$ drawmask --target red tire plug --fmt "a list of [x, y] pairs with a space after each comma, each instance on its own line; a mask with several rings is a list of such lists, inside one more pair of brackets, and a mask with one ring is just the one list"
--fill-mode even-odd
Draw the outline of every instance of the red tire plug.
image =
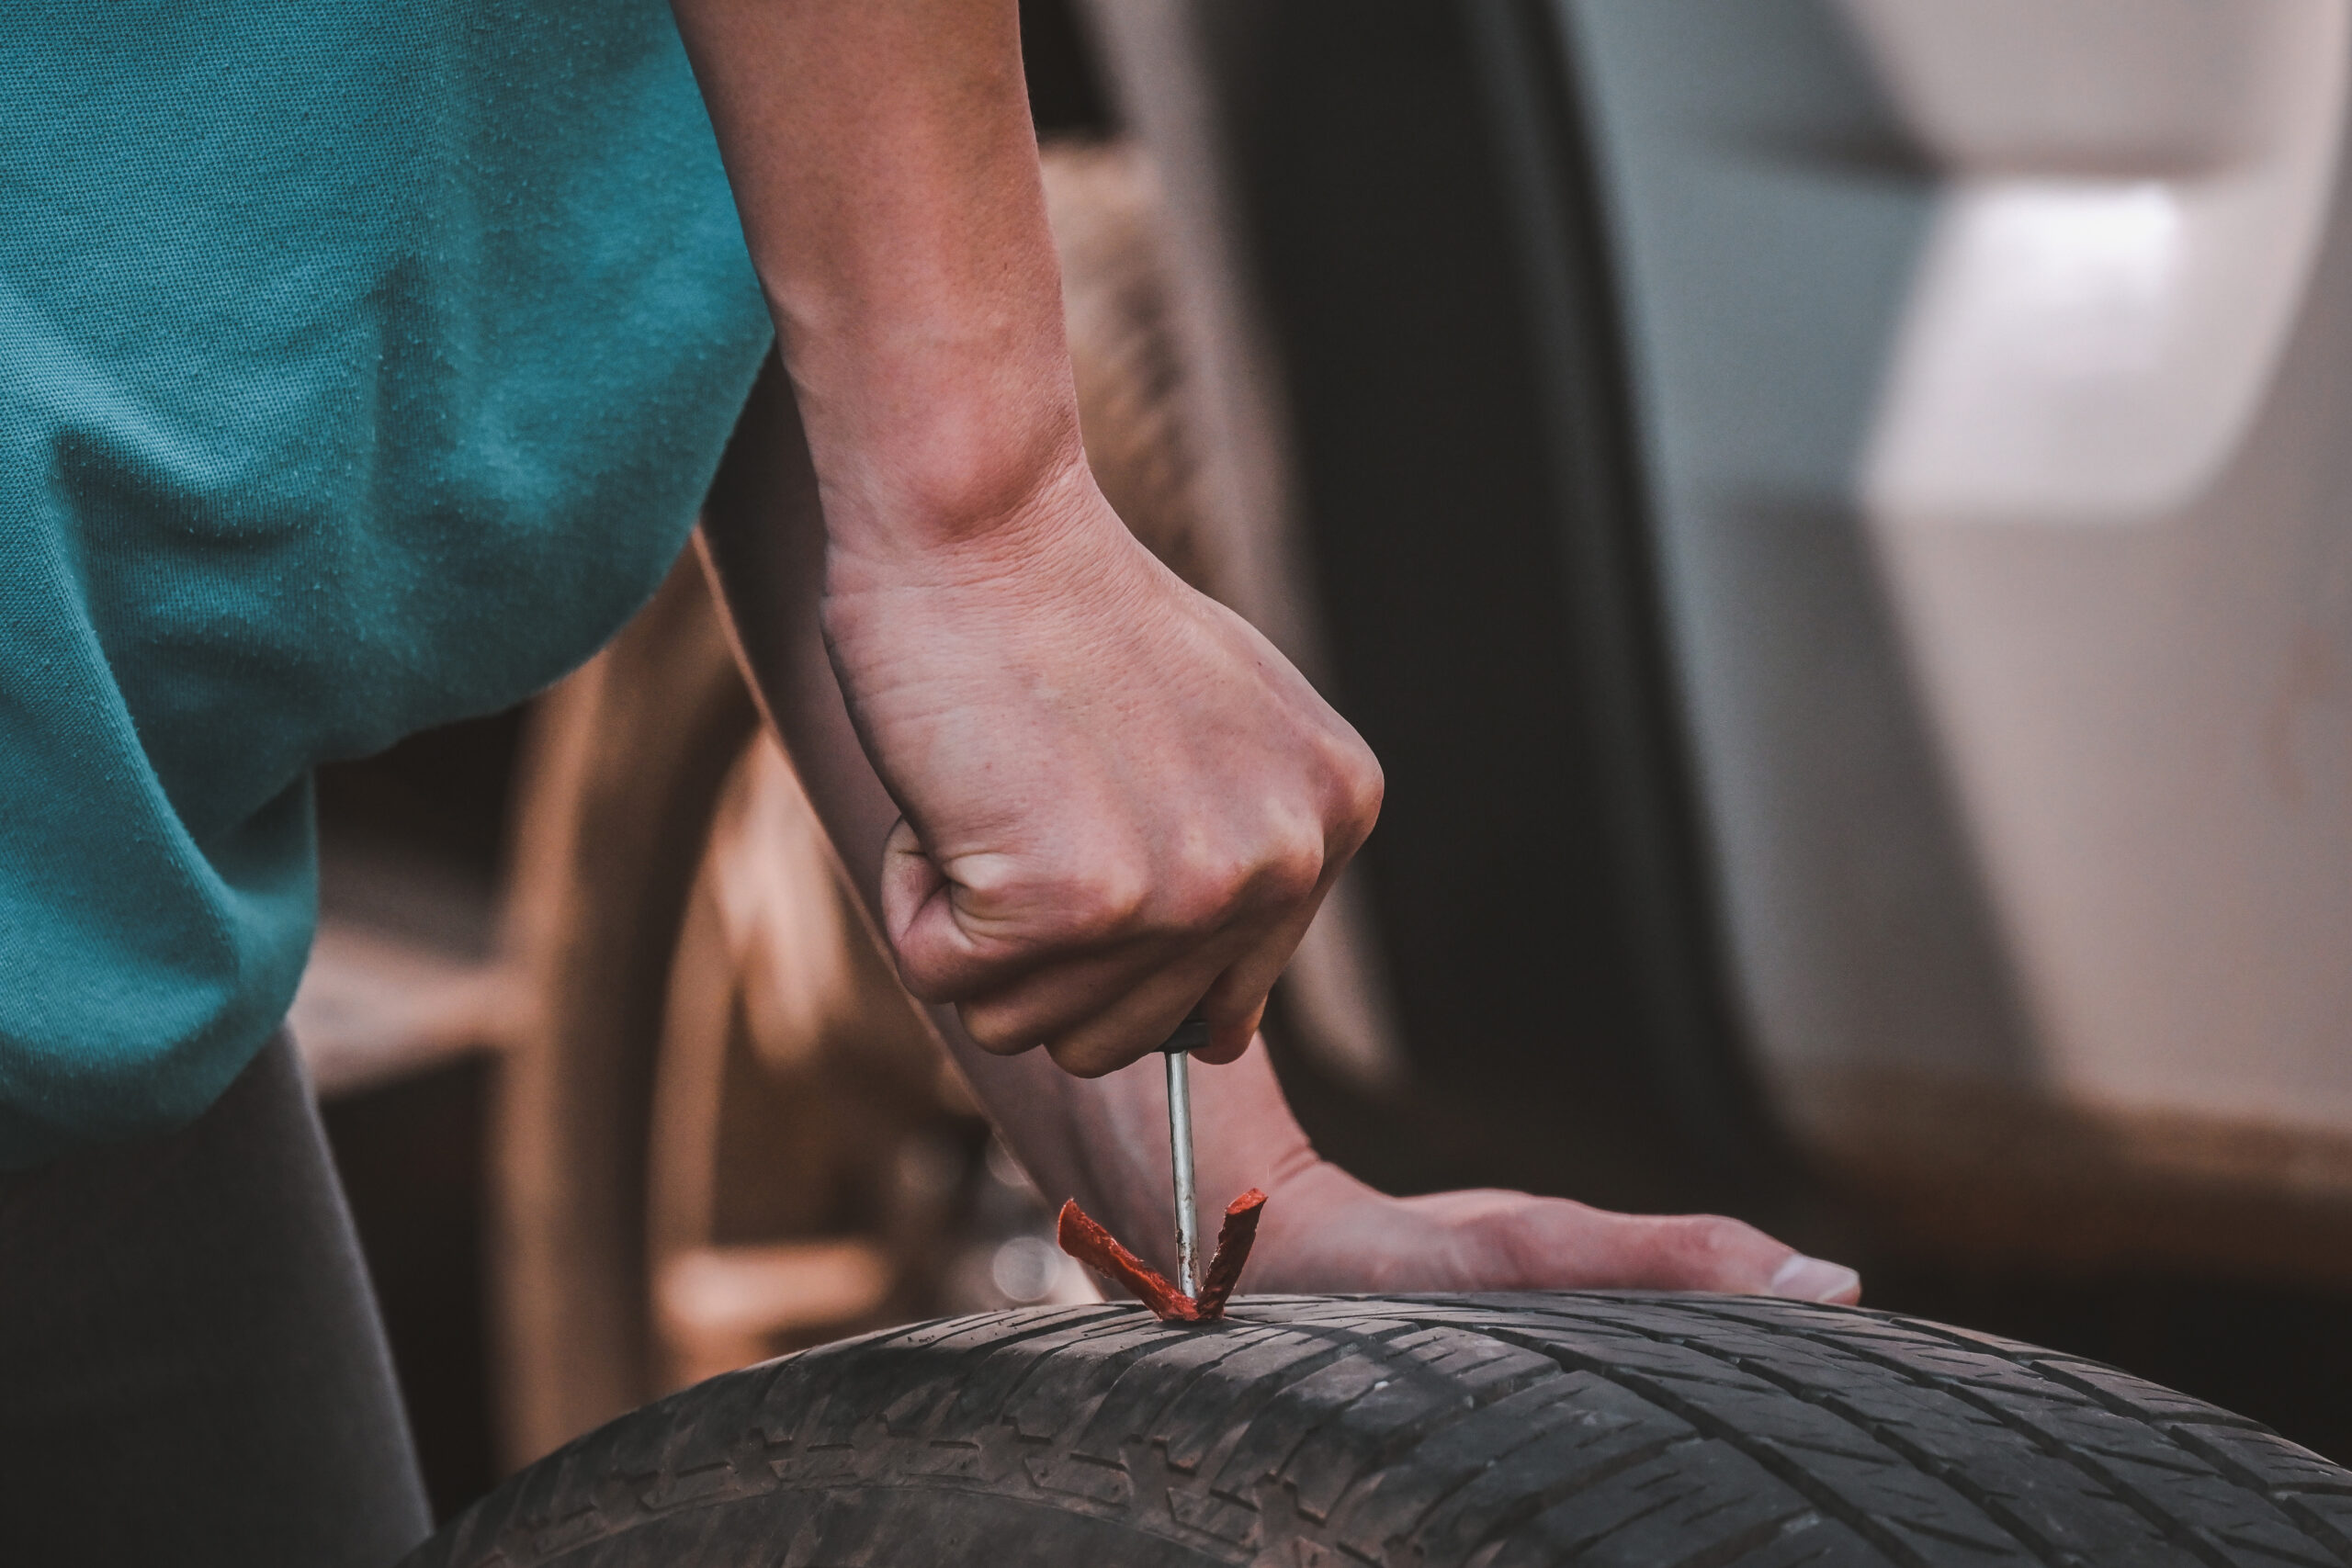
[[1057, 1237], [1062, 1249], [1135, 1292], [1164, 1322], [1201, 1322], [1219, 1318], [1237, 1284], [1252, 1246], [1265, 1194], [1254, 1188], [1227, 1206], [1214, 1256], [1205, 1273], [1196, 1273], [1198, 1250], [1189, 1070], [1190, 1053], [1209, 1043], [1210, 1028], [1204, 1015], [1197, 1011], [1187, 1017], [1161, 1048], [1166, 1062], [1175, 1225], [1180, 1280], [1174, 1284], [1144, 1263], [1070, 1201], [1066, 1202], [1057, 1220]]
[[1199, 1319], [1204, 1321], [1220, 1317], [1238, 1283], [1252, 1249], [1266, 1195], [1253, 1187], [1227, 1207], [1216, 1247], [1195, 1302]]
[[1266, 1194], [1253, 1188], [1227, 1205], [1215, 1251], [1197, 1298], [1183, 1292], [1123, 1246], [1071, 1200], [1060, 1211], [1057, 1235], [1061, 1248], [1102, 1275], [1127, 1288], [1163, 1321], [1191, 1323], [1213, 1321], [1222, 1316], [1252, 1248]]

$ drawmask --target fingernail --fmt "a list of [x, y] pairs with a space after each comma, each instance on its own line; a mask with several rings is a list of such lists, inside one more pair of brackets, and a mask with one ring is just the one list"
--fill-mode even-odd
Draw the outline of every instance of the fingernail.
[[1767, 1288], [1767, 1294], [1786, 1299], [1825, 1303], [1858, 1290], [1860, 1277], [1854, 1269], [1794, 1253], [1781, 1265]]

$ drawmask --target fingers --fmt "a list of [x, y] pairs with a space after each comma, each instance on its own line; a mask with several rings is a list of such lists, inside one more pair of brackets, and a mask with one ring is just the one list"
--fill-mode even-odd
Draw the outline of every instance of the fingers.
[[1279, 922], [1246, 953], [1218, 976], [1204, 1000], [1204, 1010], [1212, 1025], [1212, 1043], [1196, 1054], [1204, 1061], [1221, 1064], [1236, 1060], [1245, 1051], [1260, 1027], [1272, 985], [1294, 956], [1331, 884], [1328, 877], [1303, 908]]
[[1266, 1003], [1262, 988], [1252, 998], [1226, 991], [1217, 966], [1232, 944], [1229, 941], [1188, 958], [1172, 955], [1168, 942], [1126, 944], [1110, 953], [1035, 971], [1002, 989], [956, 1004], [959, 1018], [975, 1042], [991, 1052], [1010, 1055], [1042, 1044], [1058, 1065], [1079, 1077], [1092, 1077], [1115, 1070], [1164, 1044], [1186, 1017], [1200, 1010], [1211, 1022], [1210, 1043], [1193, 1054], [1207, 1063], [1234, 1061], [1247, 1047]]
[[1210, 1023], [1210, 1042], [1193, 1054], [1205, 1063], [1220, 1066], [1240, 1058], [1259, 1031], [1272, 986], [1292, 956], [1315, 910], [1312, 904], [1295, 913], [1223, 933], [1204, 942], [1179, 932], [1131, 942], [1102, 956], [1035, 972], [998, 992], [958, 1005], [966, 1029], [987, 1049], [1012, 1054], [1042, 1043], [1057, 1064], [1080, 1077], [1097, 1077], [1160, 1047], [1184, 1018], [1198, 1010]]
[[1189, 967], [1137, 972], [1132, 964], [1119, 965], [1117, 980], [1074, 1015], [1051, 1029], [1003, 1022], [1004, 1019], [1034, 1016], [1065, 999], [1053, 996], [1074, 978], [1071, 967], [1035, 976], [1013, 989], [1018, 994], [959, 1004], [959, 1018], [982, 1048], [1007, 1055], [1042, 1044], [1057, 1065], [1079, 1077], [1098, 1077], [1159, 1048], [1178, 1029], [1215, 976]]
[[1860, 1277], [1849, 1268], [1806, 1257], [1752, 1226], [1723, 1216], [1702, 1215], [1662, 1217], [1610, 1214], [1596, 1238], [1601, 1253], [1589, 1262], [1627, 1284], [1653, 1288], [1760, 1295], [1850, 1304], [1860, 1300]]
[[[1748, 1224], [1718, 1215], [1646, 1216], [1614, 1213], [1567, 1201], [1495, 1191], [1464, 1191], [1403, 1200], [1403, 1204], [1445, 1237], [1443, 1246], [1419, 1241], [1420, 1258], [1403, 1261], [1416, 1289], [1552, 1289], [1641, 1288], [1760, 1295], [1847, 1304], [1860, 1301], [1861, 1280], [1852, 1269], [1805, 1256]], [[1445, 1278], [1422, 1277], [1441, 1268]]]
[[[1197, 1054], [1206, 1063], [1228, 1063], [1245, 1052], [1263, 1014], [1270, 987], [1294, 953], [1331, 879], [1322, 847], [1296, 833], [1249, 857], [1170, 856], [1171, 865], [1134, 872], [1132, 860], [1105, 851], [1059, 876], [1021, 875], [1004, 863], [958, 860], [951, 877], [926, 851], [903, 819], [888, 836], [882, 878], [884, 921], [910, 990], [925, 1001], [955, 1004], [967, 1031], [984, 1050], [1012, 1055], [1043, 1044], [1062, 1066], [1080, 1077], [1099, 1077], [1157, 1049], [1195, 1008], [1211, 1022], [1211, 1042]], [[989, 875], [1011, 871], [992, 886]]]
[[924, 846], [912, 825], [901, 816], [887, 840], [881, 880], [884, 924], [908, 989], [925, 1003], [959, 1003], [1006, 987], [1032, 970], [1103, 954], [1134, 936], [1149, 885], [1117, 855], [1076, 853], [1084, 868], [1043, 874], [1003, 854], [965, 853], [953, 860], [953, 875]]
[[1727, 1292], [1849, 1304], [1860, 1300], [1860, 1280], [1851, 1268], [1804, 1256], [1750, 1225], [1719, 1215], [1668, 1217], [1613, 1216], [1620, 1233], [1617, 1238], [1629, 1270], [1657, 1288]]
[[1862, 1297], [1860, 1273], [1848, 1267], [1791, 1251], [1761, 1293], [1789, 1299], [1849, 1305], [1858, 1304]]

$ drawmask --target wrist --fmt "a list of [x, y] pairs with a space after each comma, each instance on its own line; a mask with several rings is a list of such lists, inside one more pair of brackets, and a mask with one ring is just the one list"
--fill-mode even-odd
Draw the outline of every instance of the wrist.
[[825, 486], [826, 594], [835, 599], [872, 590], [997, 583], [1050, 559], [1068, 567], [1102, 553], [1104, 545], [1125, 544], [1125, 532], [1100, 496], [1075, 436], [1066, 447], [1039, 441], [1039, 450], [1014, 459], [1000, 456], [988, 462], [943, 462], [940, 454], [957, 444], [946, 440], [873, 482]]
[[931, 322], [869, 322], [787, 334], [792, 379], [813, 466], [819, 478], [828, 543], [836, 550], [885, 561], [975, 543], [1077, 511], [1094, 489], [1080, 431], [1075, 391], [1061, 336], [946, 327]]

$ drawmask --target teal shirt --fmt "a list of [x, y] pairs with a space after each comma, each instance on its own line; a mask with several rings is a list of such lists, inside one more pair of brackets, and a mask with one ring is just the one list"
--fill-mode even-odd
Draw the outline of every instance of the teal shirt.
[[429, 726], [504, 706], [582, 661], [648, 596], [682, 544], [771, 334], [707, 122], [664, 0], [107, 0], [14, 6], [0, 34], [0, 1169], [178, 1125], [209, 1105], [281, 1021], [306, 959], [316, 908], [311, 770]]

